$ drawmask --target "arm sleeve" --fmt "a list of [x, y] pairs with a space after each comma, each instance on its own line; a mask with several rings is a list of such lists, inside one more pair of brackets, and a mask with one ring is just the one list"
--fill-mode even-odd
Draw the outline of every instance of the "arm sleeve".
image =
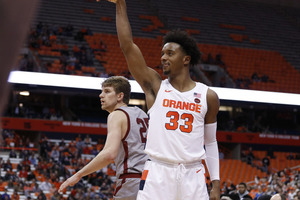
[[211, 181], [216, 180], [220, 180], [219, 163], [219, 157], [218, 146], [216, 138], [216, 136], [217, 122], [209, 124], [205, 124], [204, 131], [204, 143], [206, 151], [206, 157], [205, 161], [209, 172]]

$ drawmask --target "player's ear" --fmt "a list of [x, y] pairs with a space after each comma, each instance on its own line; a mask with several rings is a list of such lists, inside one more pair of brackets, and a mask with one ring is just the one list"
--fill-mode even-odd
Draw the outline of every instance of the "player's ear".
[[123, 101], [124, 95], [124, 94], [125, 93], [121, 92], [117, 95], [118, 101]]
[[184, 59], [183, 62], [184, 60], [184, 65], [189, 65], [189, 64], [191, 60], [191, 56], [187, 55], [183, 57], [185, 58]]

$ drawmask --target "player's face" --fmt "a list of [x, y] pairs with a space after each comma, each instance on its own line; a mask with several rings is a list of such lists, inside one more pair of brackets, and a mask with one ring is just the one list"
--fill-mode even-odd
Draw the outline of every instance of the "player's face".
[[177, 70], [181, 70], [183, 68], [184, 62], [184, 56], [185, 56], [179, 44], [172, 42], [168, 43], [167, 43], [163, 46], [161, 54], [161, 60], [163, 72], [165, 75], [169, 75]]
[[103, 87], [102, 90], [101, 94], [99, 95], [101, 104], [101, 108], [104, 110], [107, 110], [108, 112], [112, 112], [117, 104], [118, 102], [118, 96], [115, 91], [113, 87]]

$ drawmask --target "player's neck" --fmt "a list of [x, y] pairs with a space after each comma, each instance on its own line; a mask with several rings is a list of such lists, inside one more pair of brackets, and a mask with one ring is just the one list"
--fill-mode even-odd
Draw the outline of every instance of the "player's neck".
[[178, 77], [169, 77], [168, 80], [173, 87], [177, 90], [181, 92], [185, 92], [190, 90], [194, 88], [196, 84], [191, 78], [190, 76], [189, 76], [185, 78], [180, 77], [176, 76]]
[[119, 102], [121, 103], [116, 104], [115, 109], [117, 109], [121, 107], [127, 107], [128, 105], [123, 102]]
[[121, 107], [125, 107], [126, 106], [127, 108], [128, 105], [123, 102], [119, 102], [121, 103], [118, 103], [114, 106], [106, 109], [106, 111], [110, 113], [117, 109]]

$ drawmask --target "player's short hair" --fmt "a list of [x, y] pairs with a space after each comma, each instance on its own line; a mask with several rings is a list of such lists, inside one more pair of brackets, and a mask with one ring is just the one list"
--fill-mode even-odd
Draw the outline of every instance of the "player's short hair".
[[129, 82], [125, 77], [121, 76], [113, 76], [108, 78], [103, 82], [102, 83], [102, 87], [113, 87], [117, 95], [118, 94], [122, 92], [124, 95], [123, 100], [124, 104], [125, 102], [128, 106], [131, 92], [131, 86]]
[[187, 55], [191, 56], [190, 66], [193, 66], [198, 64], [200, 60], [201, 56], [201, 53], [197, 45], [197, 44], [196, 40], [192, 37], [188, 35], [188, 33], [179, 29], [177, 29], [169, 32], [164, 36], [163, 41], [163, 45], [167, 44], [165, 43], [173, 42], [179, 44], [183, 50]]

